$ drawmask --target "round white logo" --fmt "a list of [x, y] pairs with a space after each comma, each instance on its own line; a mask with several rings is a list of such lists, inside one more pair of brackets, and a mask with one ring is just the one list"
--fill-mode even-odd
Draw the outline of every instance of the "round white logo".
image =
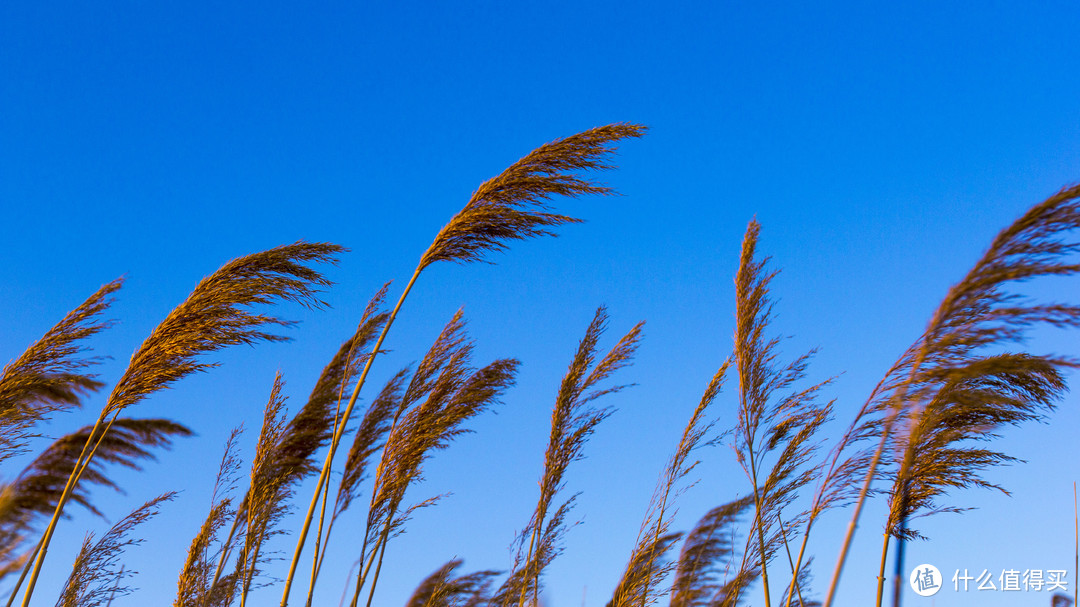
[[912, 569], [909, 579], [910, 586], [917, 595], [925, 597], [935, 595], [940, 589], [944, 581], [938, 569], [932, 565], [928, 564], [922, 564]]

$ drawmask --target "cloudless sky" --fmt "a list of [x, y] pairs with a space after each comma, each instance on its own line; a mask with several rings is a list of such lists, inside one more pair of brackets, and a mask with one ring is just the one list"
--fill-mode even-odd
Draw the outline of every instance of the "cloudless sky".
[[[567, 495], [581, 491], [564, 552], [547, 571], [547, 605], [604, 605], [624, 567], [655, 482], [709, 379], [731, 349], [734, 277], [742, 233], [754, 216], [763, 224], [761, 249], [782, 272], [774, 283], [777, 323], [787, 358], [819, 347], [808, 374], [813, 381], [839, 376], [825, 395], [836, 400], [834, 439], [890, 364], [919, 334], [948, 286], [961, 278], [997, 232], [1030, 206], [1080, 178], [1080, 57], [1073, 30], [1080, 16], [1076, 3], [796, 3], [484, 2], [358, 3], [14, 2], [0, 4], [0, 361], [11, 360], [102, 284], [121, 275], [128, 279], [109, 315], [120, 322], [91, 341], [95, 353], [113, 357], [98, 369], [110, 388], [141, 339], [206, 276], [231, 258], [303, 239], [347, 245], [323, 312], [284, 307], [275, 311], [299, 322], [291, 343], [234, 348], [214, 357], [221, 367], [182, 382], [130, 410], [132, 416], [173, 418], [196, 431], [139, 473], [115, 472], [127, 495], [94, 490], [95, 501], [113, 522], [163, 490], [183, 491], [141, 530], [147, 541], [124, 555], [139, 590], [115, 605], [169, 605], [189, 542], [205, 515], [225, 436], [244, 422], [244, 458], [249, 459], [275, 370], [283, 371], [294, 412], [373, 294], [388, 279], [395, 300], [425, 247], [479, 184], [544, 142], [615, 121], [649, 125], [647, 137], [621, 143], [615, 170], [602, 175], [622, 196], [556, 201], [558, 211], [586, 219], [555, 238], [516, 243], [492, 265], [436, 265], [426, 271], [404, 308], [373, 371], [372, 388], [422, 354], [454, 311], [463, 306], [480, 363], [513, 355], [524, 365], [502, 405], [433, 459], [411, 499], [451, 492], [436, 508], [422, 510], [390, 546], [375, 604], [400, 606], [422, 578], [452, 557], [465, 559], [464, 571], [510, 568], [510, 542], [532, 513], [557, 385], [596, 307], [606, 303], [612, 316], [605, 349], [639, 320], [648, 321], [638, 357], [616, 380], [637, 385], [605, 401], [615, 408], [568, 472]], [[1046, 424], [1010, 429], [993, 445], [1028, 462], [986, 473], [1015, 494], [960, 490], [947, 502], [977, 510], [918, 521], [929, 540], [909, 545], [908, 564], [933, 563], [941, 570], [1067, 569], [1074, 589], [1072, 483], [1077, 477], [1077, 398], [1069, 395]], [[730, 448], [701, 449], [700, 482], [681, 498], [674, 528], [686, 530], [710, 508], [750, 489]], [[879, 500], [866, 508], [837, 604], [864, 605], [873, 600], [883, 513]], [[58, 533], [33, 604], [52, 604], [84, 532], [108, 526], [74, 507]], [[361, 511], [336, 532], [315, 601], [335, 605], [354, 559]], [[815, 597], [823, 598], [849, 511], [829, 514], [811, 539]], [[906, 605], [1046, 605], [1049, 593], [952, 592], [951, 585], [931, 600], [906, 593]], [[93, 420], [105, 394], [43, 430], [57, 437]], [[1028, 344], [1035, 351], [1077, 354], [1076, 334], [1044, 333]], [[734, 381], [714, 405], [719, 429], [734, 423]], [[1038, 295], [1076, 301], [1076, 283], [1033, 284]], [[256, 594], [261, 605], [278, 600], [278, 585]], [[294, 537], [275, 538], [283, 559], [291, 555]], [[21, 461], [0, 472], [2, 480], [15, 476]], [[305, 509], [310, 486], [295, 499]]]

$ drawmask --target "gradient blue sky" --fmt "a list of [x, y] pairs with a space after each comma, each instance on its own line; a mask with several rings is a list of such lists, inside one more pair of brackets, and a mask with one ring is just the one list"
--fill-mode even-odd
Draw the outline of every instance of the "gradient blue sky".
[[[619, 411], [601, 427], [569, 474], [568, 492], [580, 491], [575, 526], [548, 575], [548, 605], [603, 605], [621, 573], [656, 479], [710, 376], [729, 351], [733, 322], [732, 284], [741, 236], [751, 217], [763, 223], [762, 249], [783, 272], [775, 282], [777, 324], [788, 356], [819, 346], [810, 378], [839, 377], [827, 394], [838, 401], [834, 436], [896, 356], [916, 337], [947, 287], [962, 276], [997, 231], [1030, 206], [1080, 177], [1080, 54], [1072, 32], [1080, 13], [1076, 3], [757, 3], [420, 3], [12, 2], [0, 4], [0, 193], [4, 244], [0, 267], [0, 360], [10, 360], [100, 285], [123, 274], [128, 279], [111, 314], [121, 322], [92, 341], [106, 382], [117, 379], [130, 352], [201, 278], [234, 257], [302, 239], [340, 243], [352, 249], [333, 270], [329, 311], [278, 310], [301, 322], [291, 343], [226, 351], [220, 367], [141, 403], [131, 414], [175, 418], [197, 431], [141, 474], [117, 473], [129, 495], [96, 494], [111, 520], [166, 489], [184, 491], [145, 531], [147, 542], [127, 555], [140, 591], [116, 605], [168, 604], [188, 544], [206, 512], [217, 461], [230, 427], [245, 422], [248, 456], [275, 370], [283, 371], [295, 410], [373, 292], [388, 279], [400, 288], [431, 239], [479, 184], [543, 142], [618, 120], [647, 124], [649, 135], [621, 145], [617, 171], [603, 175], [623, 196], [558, 202], [559, 211], [587, 219], [559, 237], [516, 244], [493, 266], [432, 266], [406, 304], [374, 372], [377, 382], [419, 356], [456, 309], [463, 306], [478, 345], [477, 362], [513, 355], [525, 364], [504, 405], [432, 461], [415, 498], [453, 491], [437, 508], [421, 511], [389, 549], [376, 604], [401, 605], [419, 580], [451, 557], [465, 558], [465, 570], [508, 568], [510, 540], [532, 513], [554, 391], [596, 306], [606, 303], [612, 314], [610, 343], [639, 320], [648, 320], [639, 357], [620, 379], [639, 385], [607, 401]], [[1073, 585], [1072, 481], [1077, 478], [1077, 398], [1071, 395], [1048, 423], [1009, 431], [997, 445], [1029, 463], [988, 473], [1016, 495], [962, 491], [952, 501], [978, 510], [923, 521], [929, 540], [909, 546], [909, 563], [930, 562], [942, 570], [1069, 569]], [[687, 529], [710, 507], [748, 490], [729, 448], [702, 450], [701, 482], [682, 499], [676, 528]], [[880, 504], [866, 509], [838, 604], [863, 605], [872, 601], [881, 530]], [[60, 528], [34, 605], [50, 605], [85, 529], [107, 526], [77, 510]], [[907, 605], [1046, 605], [1050, 595], [947, 591], [933, 601], [908, 594]], [[817, 595], [823, 595], [848, 512], [828, 516], [812, 539]], [[356, 525], [342, 525], [316, 601], [335, 605], [350, 564]], [[1035, 351], [1076, 353], [1076, 335], [1047, 333], [1030, 343]], [[58, 420], [45, 431], [57, 436], [93, 419], [102, 397], [94, 397], [82, 413]], [[728, 388], [715, 406], [722, 427], [734, 421], [734, 392]], [[1032, 285], [1036, 291], [1075, 300], [1077, 286], [1064, 282]], [[257, 596], [268, 605], [277, 598], [276, 588]]]

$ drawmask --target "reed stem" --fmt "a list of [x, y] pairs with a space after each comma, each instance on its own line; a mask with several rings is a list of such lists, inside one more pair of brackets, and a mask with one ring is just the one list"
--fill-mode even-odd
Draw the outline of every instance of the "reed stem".
[[319, 480], [304, 522], [301, 527], [297, 544], [286, 580], [280, 605], [287, 607], [291, 586], [316, 508], [325, 484], [329, 482], [329, 475], [333, 459], [348, 421], [370, 369], [403, 303], [423, 269], [423, 265], [418, 265], [388, 319], [366, 362], [345, 410], [335, 429], [326, 460], [322, 468]]

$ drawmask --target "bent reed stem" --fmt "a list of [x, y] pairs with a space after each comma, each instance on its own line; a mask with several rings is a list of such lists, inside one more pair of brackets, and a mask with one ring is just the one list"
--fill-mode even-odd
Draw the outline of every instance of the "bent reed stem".
[[55, 509], [49, 525], [46, 529], [41, 541], [23, 600], [22, 607], [28, 607], [47, 552], [48, 546], [67, 501], [74, 490], [75, 486], [92, 459], [107, 433], [119, 415], [119, 409], [115, 412], [88, 453], [87, 450], [97, 431], [101, 426], [107, 411], [103, 410], [103, 414], [99, 416], [85, 443], [79, 459], [69, 476], [68, 481]]
[[402, 305], [423, 269], [422, 264], [417, 267], [398, 300], [368, 358], [357, 382], [345, 410], [337, 424], [321, 474], [304, 522], [301, 528], [297, 544], [286, 580], [280, 605], [287, 607], [291, 586], [308, 533], [325, 484], [328, 484], [333, 459], [348, 421], [370, 369]]

